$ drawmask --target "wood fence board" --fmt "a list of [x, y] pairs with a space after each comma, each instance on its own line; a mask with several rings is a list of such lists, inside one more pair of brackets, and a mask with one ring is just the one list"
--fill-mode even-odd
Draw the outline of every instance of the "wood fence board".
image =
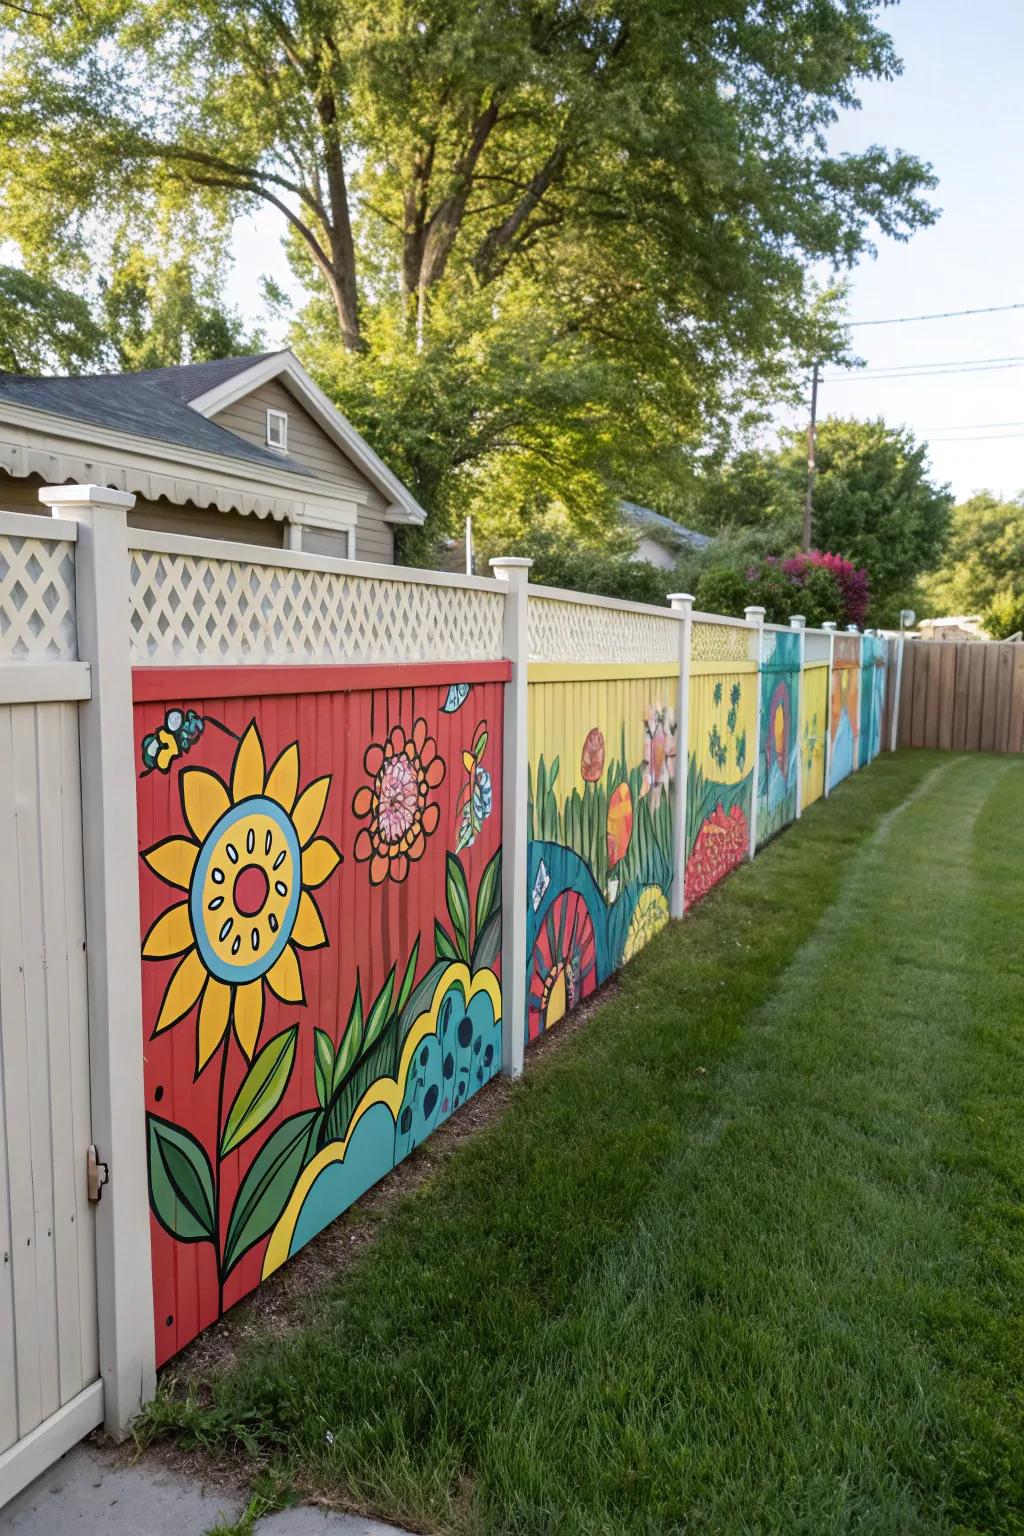
[[958, 646], [943, 643], [939, 660], [940, 675], [939, 694], [939, 715], [937, 725], [938, 747], [949, 750], [952, 746], [953, 723]]
[[967, 702], [964, 749], [968, 751], [980, 750], [981, 721], [984, 681], [984, 667], [983, 644], [966, 642], [964, 647], [967, 670]]
[[969, 660], [971, 648], [970, 644], [959, 644], [956, 648], [956, 675], [954, 695], [954, 720], [951, 745], [954, 750], [962, 751], [966, 750], [970, 672]]
[[1011, 687], [1010, 724], [1008, 736], [1008, 751], [1014, 753], [1024, 752], [1024, 645], [1016, 644], [1014, 648]]
[[985, 752], [994, 752], [996, 748], [996, 699], [998, 683], [997, 654], [996, 647], [986, 644], [978, 646], [983, 654], [983, 695], [979, 749]]
[[1009, 751], [1010, 719], [1010, 710], [1012, 694], [1013, 657], [1008, 647], [1001, 644], [993, 648], [996, 653], [996, 698], [995, 751], [1005, 753]]
[[927, 704], [927, 657], [925, 653], [925, 647], [915, 644], [912, 648], [914, 655], [912, 679], [912, 728], [910, 745], [914, 747], [924, 747]]

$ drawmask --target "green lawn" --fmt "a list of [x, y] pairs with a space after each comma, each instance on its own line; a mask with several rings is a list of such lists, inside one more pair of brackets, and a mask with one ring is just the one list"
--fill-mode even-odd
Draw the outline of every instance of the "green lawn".
[[282, 1467], [302, 1494], [377, 1513], [423, 1531], [606, 1534], [1024, 1532], [1024, 760], [906, 752], [854, 777], [641, 956], [586, 1027], [530, 1069], [502, 1118], [447, 1160], [434, 1180], [390, 1210], [377, 1241], [348, 1275], [310, 1301], [301, 1332], [248, 1338], [243, 1363], [203, 1384], [199, 1413], [165, 1402], [152, 1422], [189, 1418], [219, 1454]]

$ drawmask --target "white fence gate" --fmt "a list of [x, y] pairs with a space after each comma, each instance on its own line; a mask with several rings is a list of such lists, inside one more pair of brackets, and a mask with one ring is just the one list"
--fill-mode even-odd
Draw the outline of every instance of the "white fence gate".
[[104, 1417], [97, 1326], [95, 1215], [87, 1196], [86, 1150], [92, 1141], [78, 701], [89, 697], [90, 669], [77, 659], [75, 612], [75, 526], [0, 513], [0, 976], [0, 1506]]

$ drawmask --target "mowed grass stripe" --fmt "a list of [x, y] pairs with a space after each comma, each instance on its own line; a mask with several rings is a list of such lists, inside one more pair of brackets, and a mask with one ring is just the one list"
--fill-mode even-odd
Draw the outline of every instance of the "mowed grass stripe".
[[[229, 1446], [238, 1423], [309, 1492], [427, 1529], [502, 1532], [919, 1532], [966, 1529], [987, 1471], [985, 1360], [966, 1362], [952, 1316], [969, 1292], [988, 1321], [987, 1285], [1012, 1308], [1012, 1288], [981, 1254], [977, 1213], [1013, 1180], [978, 1153], [963, 1095], [981, 1090], [976, 1066], [981, 944], [973, 915], [997, 825], [1001, 878], [1019, 881], [1024, 827], [1004, 828], [1006, 800], [1021, 802], [1021, 765], [1010, 760], [918, 753], [883, 759], [845, 785], [641, 956], [585, 1031], [530, 1072], [503, 1119], [452, 1158], [425, 1191], [396, 1207], [367, 1258], [338, 1286], [311, 1301], [307, 1327], [284, 1341], [257, 1335], [243, 1364], [212, 1383], [203, 1436]], [[958, 1371], [974, 1371], [976, 1403], [967, 1418], [956, 1408]], [[1005, 1463], [1020, 1416], [1008, 1410], [1000, 1442]], [[161, 1422], [196, 1412], [165, 1403]], [[1010, 1508], [1009, 1471], [995, 1507]]]

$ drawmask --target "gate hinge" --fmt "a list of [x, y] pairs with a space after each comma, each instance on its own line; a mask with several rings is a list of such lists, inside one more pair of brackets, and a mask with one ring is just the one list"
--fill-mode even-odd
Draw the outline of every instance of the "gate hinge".
[[87, 1194], [90, 1202], [98, 1202], [101, 1197], [103, 1186], [109, 1182], [109, 1169], [106, 1163], [100, 1161], [95, 1145], [90, 1145], [87, 1150]]

